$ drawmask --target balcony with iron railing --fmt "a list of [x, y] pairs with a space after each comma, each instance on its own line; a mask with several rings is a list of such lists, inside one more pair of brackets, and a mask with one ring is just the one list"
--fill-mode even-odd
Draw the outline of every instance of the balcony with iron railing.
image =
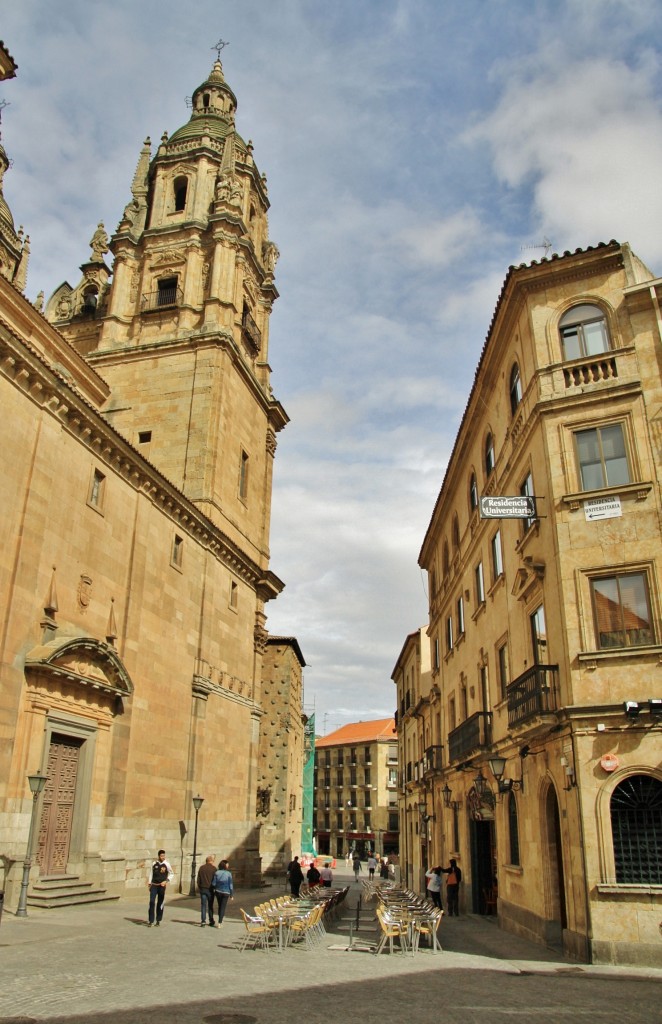
[[506, 692], [508, 705], [508, 721], [509, 727], [517, 726], [541, 715], [553, 713], [558, 708], [558, 665], [534, 665], [507, 686]]
[[257, 325], [248, 311], [244, 311], [242, 318], [242, 334], [247, 345], [255, 354], [259, 354], [261, 346], [261, 333]]
[[424, 770], [425, 774], [433, 772], [437, 772], [442, 770], [442, 757], [441, 753], [443, 749], [441, 745], [437, 745], [426, 748], [424, 760]]
[[451, 762], [465, 759], [469, 756], [491, 745], [491, 722], [492, 716], [491, 712], [480, 711], [467, 718], [463, 723], [449, 733], [448, 741], [449, 747], [449, 758]]
[[143, 294], [141, 298], [141, 312], [150, 312], [168, 309], [181, 306], [183, 298], [183, 293], [181, 289], [175, 285], [159, 288], [158, 290]]

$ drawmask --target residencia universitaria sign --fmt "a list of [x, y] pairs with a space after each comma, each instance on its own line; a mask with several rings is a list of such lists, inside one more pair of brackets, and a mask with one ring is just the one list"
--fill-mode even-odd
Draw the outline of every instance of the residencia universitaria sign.
[[528, 519], [536, 517], [536, 500], [534, 496], [523, 495], [525, 496], [504, 496], [480, 497], [480, 519], [521, 518]]

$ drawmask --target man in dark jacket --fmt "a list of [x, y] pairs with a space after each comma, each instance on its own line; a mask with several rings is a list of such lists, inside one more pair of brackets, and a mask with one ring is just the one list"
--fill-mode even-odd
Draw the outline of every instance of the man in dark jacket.
[[287, 877], [290, 885], [292, 897], [300, 898], [300, 889], [304, 876], [299, 861], [298, 856], [295, 856], [288, 866], [287, 873]]
[[216, 871], [216, 867], [214, 863], [214, 857], [210, 855], [206, 859], [205, 864], [201, 865], [198, 871], [197, 878], [197, 884], [201, 902], [201, 927], [205, 926], [208, 915], [210, 927], [214, 927], [213, 910], [214, 903], [212, 886], [212, 882]]
[[459, 916], [458, 904], [459, 886], [462, 879], [462, 874], [461, 869], [457, 867], [457, 863], [455, 859], [450, 859], [449, 867], [443, 870], [447, 875], [446, 885], [448, 916]]

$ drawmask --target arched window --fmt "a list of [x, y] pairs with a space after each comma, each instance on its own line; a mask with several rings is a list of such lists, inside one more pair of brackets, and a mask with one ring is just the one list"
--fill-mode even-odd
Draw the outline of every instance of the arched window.
[[495, 466], [495, 457], [493, 436], [490, 432], [486, 438], [485, 447], [485, 465], [486, 475], [489, 477]]
[[509, 845], [509, 863], [512, 865], [520, 865], [519, 835], [518, 832], [518, 815], [516, 799], [514, 793], [510, 791], [508, 801], [508, 823]]
[[452, 535], [453, 555], [459, 554], [460, 548], [460, 534], [458, 518], [456, 514], [453, 519], [452, 530]]
[[509, 389], [510, 393], [510, 402], [512, 415], [515, 413], [522, 399], [522, 387], [520, 371], [516, 362], [511, 369]]
[[610, 347], [610, 340], [604, 313], [598, 306], [591, 304], [581, 304], [573, 307], [564, 314], [559, 323], [559, 329], [563, 347], [564, 359], [569, 360], [583, 358], [608, 351]]
[[477, 509], [479, 501], [478, 496], [478, 488], [475, 474], [473, 472], [470, 479], [469, 491], [470, 505], [471, 513]]
[[208, 93], [204, 93], [203, 96], [203, 108], [207, 109], [210, 105], [210, 94]]
[[96, 311], [98, 300], [98, 290], [96, 286], [89, 286], [84, 290], [82, 309], [82, 313], [88, 315], [93, 315]]
[[182, 211], [185, 209], [187, 196], [188, 180], [186, 176], [178, 176], [174, 182], [174, 189], [175, 211]]
[[649, 775], [635, 775], [623, 780], [615, 789], [610, 800], [610, 809], [616, 878], [616, 883], [629, 884], [662, 884], [662, 782]]

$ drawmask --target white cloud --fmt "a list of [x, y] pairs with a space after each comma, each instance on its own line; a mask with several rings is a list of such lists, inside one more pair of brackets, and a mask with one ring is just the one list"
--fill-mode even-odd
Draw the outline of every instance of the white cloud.
[[602, 58], [574, 60], [569, 68], [558, 44], [546, 48], [507, 84], [494, 111], [469, 132], [467, 138], [487, 141], [492, 149], [495, 170], [500, 180], [515, 190], [530, 185], [540, 233], [547, 233], [560, 251], [615, 238], [630, 242], [641, 257], [658, 263], [662, 262], [662, 236], [657, 228], [662, 218], [662, 190], [658, 187], [662, 160], [662, 109], [655, 91], [660, 59], [646, 52], [634, 67], [621, 60]]

